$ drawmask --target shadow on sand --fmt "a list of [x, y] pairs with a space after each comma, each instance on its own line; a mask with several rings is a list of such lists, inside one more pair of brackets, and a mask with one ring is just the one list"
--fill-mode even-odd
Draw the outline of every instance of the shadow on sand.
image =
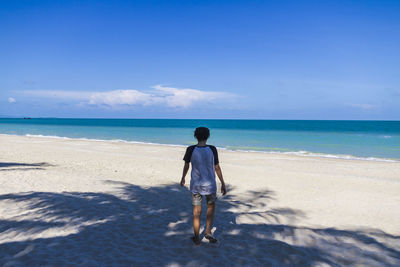
[[46, 169], [43, 167], [47, 167], [54, 166], [54, 165], [44, 162], [38, 163], [26, 163], [6, 162], [0, 162], [0, 171], [6, 171], [21, 170], [25, 171], [30, 170], [42, 170]]
[[[192, 233], [191, 224], [191, 205], [188, 191], [176, 185], [169, 185], [147, 188], [125, 183], [106, 181], [119, 189], [112, 193], [79, 193], [75, 192], [55, 193], [41, 192], [0, 195], [0, 205], [9, 207], [5, 214], [1, 214], [0, 229], [0, 265], [9, 266], [57, 266], [70, 264], [87, 266], [114, 265], [146, 266], [150, 265], [165, 266], [207, 266], [211, 265], [234, 266], [344, 266], [349, 265], [376, 266], [400, 266], [399, 237], [376, 231], [359, 230], [355, 231], [298, 227], [283, 224], [281, 220], [295, 220], [299, 216], [304, 216], [301, 212], [290, 209], [270, 209], [266, 204], [273, 196], [273, 192], [266, 190], [259, 192], [250, 191], [239, 199], [233, 195], [228, 195], [218, 200], [214, 234], [221, 241], [216, 245], [204, 243], [196, 248], [189, 239]], [[24, 206], [24, 213], [13, 214], [11, 208]], [[243, 218], [254, 222], [250, 223], [243, 222]], [[202, 225], [206, 218], [202, 213]]]

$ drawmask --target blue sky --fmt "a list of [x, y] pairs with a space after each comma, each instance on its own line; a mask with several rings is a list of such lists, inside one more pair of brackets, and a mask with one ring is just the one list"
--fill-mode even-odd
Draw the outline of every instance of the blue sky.
[[0, 1], [0, 116], [60, 117], [143, 118], [235, 118], [274, 119], [373, 119], [400, 120], [400, 1], [169, 1]]

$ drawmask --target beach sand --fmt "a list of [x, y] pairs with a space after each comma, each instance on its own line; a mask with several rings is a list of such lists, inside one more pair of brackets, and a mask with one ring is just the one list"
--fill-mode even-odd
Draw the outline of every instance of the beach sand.
[[[228, 189], [227, 196], [218, 195], [217, 209], [213, 232], [220, 242], [212, 245], [203, 240], [200, 246], [192, 245], [191, 202], [188, 187], [190, 172], [185, 189], [179, 186], [183, 164], [184, 147], [145, 144], [0, 135], [0, 266], [63, 265], [118, 265], [195, 266], [221, 265], [226, 266], [284, 266], [400, 266], [400, 162], [392, 162], [311, 157], [293, 155], [219, 150], [220, 163]], [[203, 211], [202, 222], [204, 226], [205, 215]]]

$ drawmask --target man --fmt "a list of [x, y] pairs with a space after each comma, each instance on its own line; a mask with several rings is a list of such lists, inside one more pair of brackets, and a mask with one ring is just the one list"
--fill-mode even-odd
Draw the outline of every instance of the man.
[[190, 190], [192, 195], [193, 213], [193, 223], [194, 237], [191, 238], [196, 245], [200, 245], [199, 231], [200, 227], [201, 201], [204, 195], [206, 197], [207, 205], [207, 223], [204, 237], [212, 243], [217, 242], [217, 239], [213, 237], [211, 232], [217, 198], [216, 195], [216, 187], [215, 174], [216, 172], [221, 183], [221, 192], [224, 196], [226, 193], [226, 188], [219, 163], [217, 149], [213, 146], [205, 144], [210, 135], [209, 129], [205, 127], [197, 127], [194, 133], [194, 137], [198, 140], [198, 145], [189, 146], [186, 151], [184, 158], [183, 158], [185, 162], [181, 182], [180, 181], [181, 186], [185, 186], [185, 177], [189, 169], [189, 164], [191, 161], [192, 167], [191, 173]]

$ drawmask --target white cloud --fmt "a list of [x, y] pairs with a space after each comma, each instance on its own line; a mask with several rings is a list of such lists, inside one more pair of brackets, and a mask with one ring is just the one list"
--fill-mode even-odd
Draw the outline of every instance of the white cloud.
[[114, 107], [129, 105], [140, 105], [144, 106], [155, 105], [164, 105], [175, 108], [187, 108], [198, 102], [212, 102], [216, 100], [222, 100], [231, 99], [237, 96], [229, 93], [214, 91], [204, 91], [188, 88], [181, 88], [165, 87], [161, 85], [154, 85], [150, 91], [126, 90], [115, 90], [102, 92], [74, 91], [41, 90], [24, 91], [24, 94], [37, 97], [79, 101], [84, 104]]
[[90, 98], [88, 103], [92, 105], [106, 105], [110, 106], [125, 105], [146, 104], [151, 100], [150, 95], [141, 92], [136, 90], [113, 90], [115, 91], [100, 92], [96, 92], [91, 94]]
[[166, 104], [171, 107], [179, 107], [186, 108], [192, 105], [193, 103], [201, 101], [205, 101], [209, 102], [213, 101], [217, 99], [231, 98], [235, 95], [224, 92], [201, 91], [201, 90], [186, 88], [182, 88], [182, 89], [170, 87], [165, 87], [160, 85], [156, 85], [156, 86], [151, 87], [156, 90]]
[[81, 100], [81, 101], [89, 99], [91, 95], [96, 92], [80, 91], [73, 91], [53, 90], [26, 90], [28, 91], [23, 91], [23, 94], [26, 95], [35, 97], [46, 98], [60, 99], [71, 100]]
[[365, 110], [370, 110], [378, 107], [377, 105], [365, 104], [351, 104], [352, 107], [359, 108]]
[[16, 101], [17, 100], [11, 97], [9, 97], [8, 100], [9, 103], [15, 103]]

